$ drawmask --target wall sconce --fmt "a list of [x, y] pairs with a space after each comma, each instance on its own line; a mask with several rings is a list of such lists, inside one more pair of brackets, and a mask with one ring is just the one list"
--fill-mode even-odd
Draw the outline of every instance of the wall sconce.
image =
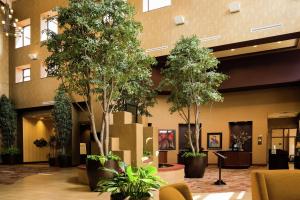
[[231, 13], [235, 13], [240, 12], [241, 6], [242, 5], [238, 2], [231, 2], [231, 4], [230, 2], [228, 6], [229, 8], [229, 12]]
[[258, 137], [258, 145], [262, 145], [263, 137], [264, 136], [260, 135]]
[[30, 53], [32, 54], [28, 54], [28, 57], [32, 60], [38, 60], [38, 54], [36, 53]]
[[185, 20], [184, 16], [176, 16], [175, 19], [175, 24], [177, 25], [181, 25], [185, 24]]

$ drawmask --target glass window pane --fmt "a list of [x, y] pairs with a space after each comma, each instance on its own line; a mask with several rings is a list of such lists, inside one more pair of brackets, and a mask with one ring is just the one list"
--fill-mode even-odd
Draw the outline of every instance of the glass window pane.
[[160, 8], [171, 5], [171, 0], [149, 0], [149, 10], [157, 9]]
[[272, 150], [275, 146], [276, 149], [280, 149], [283, 150], [283, 138], [272, 138]]
[[24, 77], [23, 80], [24, 82], [29, 81], [30, 81], [30, 77]]
[[47, 19], [42, 19], [41, 22], [41, 41], [43, 41], [47, 40], [47, 31], [46, 33], [47, 27]]
[[30, 76], [30, 69], [24, 69], [23, 72], [24, 77]]
[[57, 34], [58, 32], [58, 26], [57, 19], [55, 18], [53, 19], [48, 21], [48, 26], [49, 30]]
[[15, 39], [15, 48], [19, 48], [23, 46], [23, 35], [22, 34], [18, 34], [18, 35]]
[[30, 45], [31, 37], [31, 33], [30, 26], [27, 26], [23, 28], [24, 42], [24, 46]]
[[283, 129], [273, 129], [272, 132], [272, 137], [283, 137]]

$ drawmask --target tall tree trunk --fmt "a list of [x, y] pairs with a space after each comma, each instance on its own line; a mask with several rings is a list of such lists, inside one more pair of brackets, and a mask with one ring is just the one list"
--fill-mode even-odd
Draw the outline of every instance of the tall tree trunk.
[[196, 152], [199, 152], [200, 150], [199, 142], [200, 134], [200, 130], [199, 117], [200, 109], [199, 111], [199, 107], [200, 106], [196, 105], [196, 109], [195, 122], [196, 130], [195, 128], [196, 143]]
[[191, 149], [194, 154], [195, 152], [194, 146], [193, 143], [192, 138], [191, 123], [190, 125], [191, 120], [191, 116], [190, 112], [191, 108], [189, 105], [188, 110], [188, 136]]
[[104, 155], [103, 144], [99, 139], [97, 135], [97, 133], [95, 121], [94, 111], [93, 107], [91, 103], [91, 99], [89, 96], [88, 105], [90, 107], [89, 116], [90, 114], [91, 125], [92, 133], [95, 141], [99, 149], [100, 153], [100, 155]]
[[107, 91], [106, 87], [103, 91], [103, 105], [104, 119], [105, 129], [104, 134], [105, 132], [104, 140], [105, 152], [106, 156], [109, 152], [109, 121], [108, 117], [109, 106], [107, 100], [108, 102], [107, 95]]

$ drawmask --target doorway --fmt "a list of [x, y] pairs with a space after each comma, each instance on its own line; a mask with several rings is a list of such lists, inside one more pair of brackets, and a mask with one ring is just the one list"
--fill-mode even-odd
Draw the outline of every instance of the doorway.
[[297, 129], [279, 128], [275, 128], [277, 129], [272, 129], [271, 134], [271, 144], [272, 149], [279, 149], [288, 152], [289, 157], [289, 161], [292, 162], [294, 161], [295, 149], [296, 143]]

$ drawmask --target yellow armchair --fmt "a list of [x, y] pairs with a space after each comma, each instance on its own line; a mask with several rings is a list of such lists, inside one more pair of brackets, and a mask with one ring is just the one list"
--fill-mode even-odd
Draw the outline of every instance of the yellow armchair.
[[300, 171], [294, 170], [261, 170], [252, 172], [252, 200], [300, 200], [300, 191], [299, 187], [300, 183]]
[[162, 200], [193, 200], [191, 193], [188, 187], [185, 183], [176, 183], [178, 184], [174, 184], [166, 186], [161, 188], [159, 194], [159, 199]]

